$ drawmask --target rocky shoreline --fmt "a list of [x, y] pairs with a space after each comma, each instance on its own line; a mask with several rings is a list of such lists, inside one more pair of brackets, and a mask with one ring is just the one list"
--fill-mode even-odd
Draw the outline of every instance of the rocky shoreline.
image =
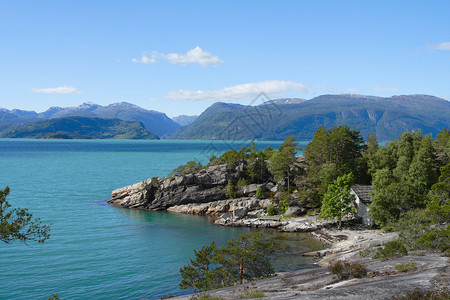
[[[449, 277], [448, 258], [432, 253], [397, 258], [385, 262], [371, 259], [377, 246], [381, 246], [397, 237], [395, 233], [384, 233], [378, 230], [367, 230], [363, 226], [355, 227], [351, 230], [337, 230], [335, 222], [322, 220], [316, 215], [304, 215], [307, 209], [299, 207], [291, 207], [281, 216], [268, 216], [266, 212], [269, 205], [274, 204], [272, 199], [256, 199], [256, 192], [258, 188], [271, 195], [278, 193], [278, 187], [271, 181], [261, 184], [252, 184], [241, 187], [237, 198], [227, 199], [225, 191], [229, 181], [235, 184], [242, 178], [246, 162], [241, 162], [231, 169], [226, 165], [213, 166], [196, 172], [169, 177], [151, 178], [135, 184], [114, 190], [108, 203], [123, 208], [165, 211], [172, 213], [194, 214], [212, 217], [215, 225], [228, 226], [239, 226], [261, 228], [271, 228], [286, 232], [309, 232], [318, 239], [329, 244], [329, 248], [301, 255], [321, 257], [315, 268], [277, 274], [275, 277], [207, 292], [208, 295], [222, 299], [237, 299], [243, 293], [254, 291], [262, 292], [269, 299], [390, 299], [394, 296], [413, 290], [417, 287], [433, 291], [441, 291], [448, 287]], [[336, 281], [326, 266], [337, 260], [362, 263], [369, 269], [368, 277], [340, 281]], [[413, 272], [400, 273], [396, 271], [395, 265], [413, 262], [418, 266]], [[197, 299], [201, 294], [192, 294], [172, 298], [175, 299]]]
[[[385, 261], [371, 258], [377, 246], [381, 246], [396, 238], [396, 233], [384, 233], [379, 230], [354, 229], [349, 230], [323, 229], [312, 233], [332, 245], [328, 249], [303, 254], [303, 255], [322, 257], [315, 267], [296, 271], [278, 273], [273, 277], [205, 292], [173, 297], [171, 299], [187, 300], [197, 299], [202, 295], [207, 295], [214, 299], [238, 299], [255, 292], [267, 299], [281, 299], [285, 300], [302, 299], [390, 299], [395, 296], [400, 296], [418, 289], [426, 291], [440, 292], [447, 291], [450, 278], [450, 269], [447, 257], [442, 257], [439, 253], [427, 252], [413, 253], [407, 256], [398, 257]], [[336, 261], [343, 261], [364, 264], [368, 272], [366, 277], [339, 280], [329, 271], [328, 264]], [[415, 262], [415, 270], [407, 272], [399, 272], [396, 266]]]
[[328, 228], [334, 226], [336, 222], [321, 220], [316, 216], [297, 216], [305, 213], [307, 209], [295, 206], [291, 207], [281, 216], [268, 216], [266, 212], [268, 206], [276, 203], [271, 199], [259, 199], [255, 198], [256, 190], [260, 187], [264, 192], [278, 193], [278, 187], [272, 182], [261, 184], [251, 184], [242, 187], [239, 193], [240, 197], [233, 199], [227, 199], [225, 192], [225, 187], [229, 180], [234, 184], [241, 178], [244, 167], [244, 161], [231, 170], [225, 165], [214, 166], [190, 174], [176, 175], [172, 177], [151, 178], [135, 184], [114, 190], [108, 203], [122, 208], [139, 209], [159, 211], [163, 210], [173, 213], [193, 214], [209, 216], [214, 218], [214, 224], [225, 226], [267, 228], [275, 228], [280, 231], [291, 232], [311, 232], [323, 228]]

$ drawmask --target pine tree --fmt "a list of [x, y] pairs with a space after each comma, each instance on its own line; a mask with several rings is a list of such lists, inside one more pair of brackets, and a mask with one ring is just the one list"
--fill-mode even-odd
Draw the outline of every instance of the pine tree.
[[215, 287], [213, 278], [211, 278], [210, 267], [213, 263], [213, 256], [217, 248], [214, 241], [210, 245], [206, 245], [202, 247], [200, 251], [194, 250], [195, 256], [195, 260], [190, 259], [190, 264], [182, 267], [180, 271], [182, 278], [180, 285], [180, 289], [190, 289], [194, 291], [201, 291], [210, 289]]
[[11, 206], [6, 199], [10, 191], [8, 186], [4, 190], [0, 190], [0, 241], [7, 243], [17, 240], [24, 242], [31, 241], [36, 241], [43, 244], [50, 236], [50, 225], [43, 225], [39, 218], [33, 219], [33, 214], [26, 209], [18, 208], [10, 209]]

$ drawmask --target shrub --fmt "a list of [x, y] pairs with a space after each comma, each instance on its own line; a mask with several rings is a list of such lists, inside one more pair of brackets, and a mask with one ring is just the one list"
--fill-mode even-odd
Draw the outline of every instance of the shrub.
[[337, 261], [329, 266], [329, 269], [331, 273], [337, 276], [339, 280], [345, 280], [351, 277], [356, 278], [361, 278], [367, 275], [367, 270], [366, 265], [358, 263], [354, 263]]
[[218, 297], [212, 296], [208, 294], [203, 294], [201, 295], [197, 298], [195, 299], [200, 300], [224, 300], [226, 299], [222, 297]]
[[170, 176], [186, 174], [195, 172], [202, 169], [202, 165], [200, 162], [194, 161], [188, 161], [185, 165], [181, 165], [174, 169], [173, 169], [169, 175]]
[[243, 187], [246, 187], [244, 186], [248, 185], [248, 181], [244, 178], [240, 178], [237, 183], [236, 185], [236, 189], [237, 193], [242, 193]]
[[226, 187], [225, 194], [227, 198], [234, 198], [236, 193], [235, 191], [235, 187], [232, 183], [230, 179]]
[[270, 204], [267, 208], [267, 212], [268, 216], [273, 216], [277, 214], [277, 210], [273, 204]]
[[450, 295], [447, 291], [437, 292], [428, 291], [420, 289], [421, 288], [415, 288], [414, 291], [392, 297], [392, 300], [445, 300], [449, 299]]
[[261, 186], [258, 186], [256, 192], [256, 198], [260, 199], [264, 199], [265, 198], [265, 194], [262, 189]]
[[416, 264], [416, 262], [409, 262], [411, 263], [404, 264], [400, 264], [395, 266], [398, 272], [408, 272], [413, 271], [417, 269], [415, 266]]
[[397, 241], [392, 241], [385, 244], [384, 248], [378, 248], [377, 252], [372, 259], [376, 259], [387, 260], [394, 257], [404, 256], [408, 254], [406, 247], [401, 242]]
[[244, 292], [239, 295], [239, 298], [242, 299], [246, 299], [261, 298], [265, 297], [265, 294], [263, 292], [257, 291], [251, 288], [247, 287], [245, 287], [244, 290]]

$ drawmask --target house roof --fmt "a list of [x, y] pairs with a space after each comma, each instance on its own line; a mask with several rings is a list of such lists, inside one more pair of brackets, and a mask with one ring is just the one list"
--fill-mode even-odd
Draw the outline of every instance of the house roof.
[[358, 197], [362, 203], [366, 204], [370, 204], [371, 202], [371, 193], [373, 192], [373, 188], [369, 185], [354, 184], [351, 188], [353, 191]]

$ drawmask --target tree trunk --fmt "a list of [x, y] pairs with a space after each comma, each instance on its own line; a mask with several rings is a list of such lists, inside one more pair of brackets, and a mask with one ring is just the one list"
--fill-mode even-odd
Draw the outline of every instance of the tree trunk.
[[244, 267], [242, 262], [240, 262], [240, 267], [239, 280], [239, 284], [243, 284], [243, 271]]

